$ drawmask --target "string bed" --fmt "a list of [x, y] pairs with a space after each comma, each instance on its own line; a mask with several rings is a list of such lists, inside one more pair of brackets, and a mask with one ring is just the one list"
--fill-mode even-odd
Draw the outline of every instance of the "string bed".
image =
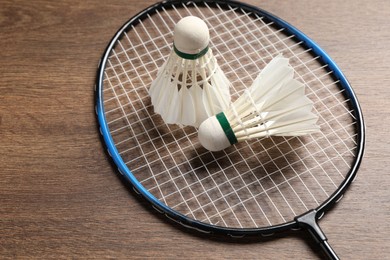
[[[111, 52], [104, 71], [103, 92], [105, 114], [110, 132], [120, 156], [136, 178], [153, 196], [172, 209], [192, 219], [218, 226], [237, 228], [251, 228], [273, 226], [291, 221], [297, 216], [317, 207], [330, 197], [345, 179], [357, 152], [356, 120], [348, 100], [327, 65], [321, 63], [311, 50], [304, 47], [303, 43], [260, 16], [235, 7], [222, 8], [221, 6], [199, 5], [190, 2], [157, 9], [121, 35]], [[173, 46], [173, 29], [176, 22], [188, 15], [197, 16], [204, 20], [210, 29], [210, 46], [221, 68], [232, 83], [231, 93], [233, 102], [251, 84], [258, 74], [272, 58], [281, 53], [289, 59], [296, 72], [295, 77], [306, 86], [307, 95], [314, 103], [314, 111], [319, 117], [320, 133], [299, 137], [271, 137], [243, 142], [218, 153], [210, 153], [198, 143], [196, 128], [164, 124], [160, 116], [153, 112], [148, 90], [160, 67], [167, 58]]]

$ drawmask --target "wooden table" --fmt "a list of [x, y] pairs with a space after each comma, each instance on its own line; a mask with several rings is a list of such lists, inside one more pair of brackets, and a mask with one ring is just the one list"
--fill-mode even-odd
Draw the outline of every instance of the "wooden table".
[[[321, 257], [315, 244], [306, 233], [280, 235], [275, 238], [245, 241], [210, 237], [193, 232], [178, 226], [152, 210], [143, 199], [138, 198], [118, 175], [101, 147], [94, 111], [94, 96], [93, 89], [97, 64], [110, 38], [127, 19], [155, 1], [97, 1], [0, 0], [0, 255], [1, 259], [50, 258], [91, 258], [234, 259], [317, 259]], [[290, 22], [322, 46], [338, 64], [346, 75], [360, 100], [367, 127], [367, 145], [365, 157], [357, 178], [341, 203], [320, 222], [334, 248], [342, 259], [387, 259], [390, 254], [390, 180], [388, 172], [389, 139], [390, 59], [390, 3], [384, 0], [296, 1], [252, 0], [246, 2], [256, 5]]]

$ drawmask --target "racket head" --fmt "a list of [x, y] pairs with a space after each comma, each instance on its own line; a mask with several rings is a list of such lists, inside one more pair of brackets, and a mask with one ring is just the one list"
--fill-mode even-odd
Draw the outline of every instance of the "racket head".
[[[261, 9], [235, 1], [165, 1], [154, 5], [137, 14], [122, 26], [110, 41], [99, 64], [96, 86], [96, 111], [101, 133], [108, 151], [119, 171], [133, 186], [136, 192], [142, 194], [156, 209], [182, 225], [202, 231], [240, 236], [248, 234], [268, 234], [298, 227], [296, 217], [314, 209], [320, 217], [340, 199], [355, 177], [363, 155], [365, 138], [363, 116], [356, 96], [346, 78], [332, 59], [313, 41], [297, 29], [279, 18]], [[166, 126], [152, 110], [147, 91], [159, 68], [170, 53], [173, 26], [181, 17], [192, 14], [205, 19], [210, 29], [211, 37], [211, 46], [221, 66], [234, 86], [233, 101], [247, 87], [270, 59], [281, 52], [291, 59], [299, 80], [303, 81], [308, 89], [307, 95], [314, 101], [316, 112], [320, 115], [321, 134], [302, 138], [275, 137], [243, 143], [220, 153], [209, 153], [198, 145], [196, 129], [189, 127]], [[234, 22], [239, 22], [240, 29], [234, 29]], [[229, 217], [221, 216], [228, 212]], [[220, 33], [228, 38], [219, 37]], [[316, 189], [324, 190], [317, 193]]]

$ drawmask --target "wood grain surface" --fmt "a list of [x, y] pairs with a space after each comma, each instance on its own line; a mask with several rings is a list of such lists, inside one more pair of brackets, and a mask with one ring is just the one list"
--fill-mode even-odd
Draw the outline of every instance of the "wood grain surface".
[[[94, 112], [94, 86], [97, 64], [108, 42], [119, 27], [131, 17], [155, 1], [116, 0], [112, 1], [52, 1], [0, 0], [0, 244], [0, 259], [88, 259], [92, 258], [145, 259], [322, 259], [322, 255], [310, 236], [303, 232], [288, 233], [265, 239], [255, 238], [242, 240], [208, 236], [182, 228], [159, 214], [133, 192], [111, 164], [102, 148]], [[361, 103], [367, 127], [367, 142], [365, 156], [357, 178], [343, 199], [320, 223], [334, 249], [342, 259], [388, 259], [390, 254], [390, 179], [387, 169], [390, 165], [388, 159], [390, 151], [388, 139], [390, 86], [390, 15], [390, 2], [383, 0], [297, 1], [251, 0], [246, 2], [260, 7], [288, 21], [318, 43], [336, 62], [350, 81]]]

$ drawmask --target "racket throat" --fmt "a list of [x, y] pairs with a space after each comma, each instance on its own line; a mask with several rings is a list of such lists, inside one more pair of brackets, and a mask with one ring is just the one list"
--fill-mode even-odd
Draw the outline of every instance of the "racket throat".
[[295, 219], [299, 226], [300, 227], [308, 230], [318, 243], [321, 243], [322, 241], [326, 241], [327, 239], [325, 235], [317, 223], [317, 212], [316, 210], [312, 210], [300, 216], [297, 216]]
[[298, 226], [307, 230], [321, 247], [324, 252], [325, 252], [329, 259], [336, 260], [340, 259], [339, 258], [329, 244], [328, 245], [327, 239], [317, 222], [318, 217], [318, 213], [316, 210], [312, 210], [302, 215], [296, 217], [295, 220], [297, 222]]

